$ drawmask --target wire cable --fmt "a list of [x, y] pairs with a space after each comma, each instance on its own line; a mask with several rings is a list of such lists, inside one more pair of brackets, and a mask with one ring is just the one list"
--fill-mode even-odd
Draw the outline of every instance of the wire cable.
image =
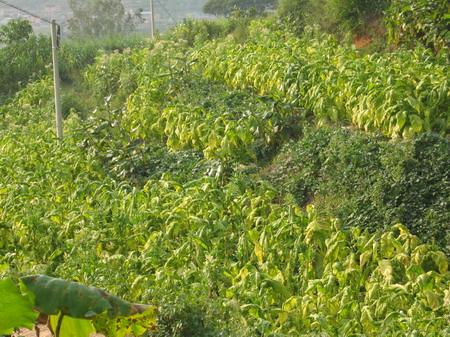
[[[40, 20], [47, 23], [52, 24], [52, 23], [49, 19], [42, 17], [39, 15], [31, 12], [25, 9], [19, 7], [15, 5], [9, 3], [3, 0], [0, 0], [0, 3], [12, 8], [13, 8], [21, 12], [31, 16]], [[160, 0], [156, 0], [156, 1], [159, 5], [169, 17], [175, 24], [178, 22], [177, 20]], [[65, 20], [64, 22], [60, 24], [62, 26], [67, 24], [69, 20]]]
[[177, 21], [174, 17], [167, 9], [163, 3], [159, 0], [156, 0], [156, 1], [162, 8], [167, 14], [172, 21], [173, 21], [176, 25]]
[[29, 11], [16, 6], [9, 3], [3, 0], [0, 0], [0, 4], [1, 3], [9, 7], [13, 8], [26, 14], [41, 20], [47, 23], [52, 24], [52, 23], [49, 19], [45, 18], [42, 17]]

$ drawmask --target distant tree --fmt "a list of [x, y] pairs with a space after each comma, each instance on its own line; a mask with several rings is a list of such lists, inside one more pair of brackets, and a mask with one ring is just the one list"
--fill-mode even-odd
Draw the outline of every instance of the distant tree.
[[5, 25], [0, 28], [0, 42], [7, 45], [16, 42], [22, 42], [28, 40], [33, 34], [33, 29], [29, 21], [21, 19], [17, 19], [9, 22]]
[[87, 36], [96, 37], [132, 31], [135, 27], [136, 22], [141, 20], [140, 13], [131, 14], [126, 12], [121, 0], [69, 0], [69, 5], [73, 13], [73, 17], [69, 21], [69, 29], [74, 36]]
[[12, 20], [5, 25], [0, 27], [0, 44], [2, 44], [0, 51], [0, 101], [4, 98], [14, 94], [18, 90], [30, 82], [39, 79], [48, 72], [48, 65], [51, 64], [51, 45], [49, 37], [42, 35], [36, 36], [29, 21], [25, 20]]
[[379, 18], [383, 16], [383, 12], [392, 0], [279, 0], [278, 11], [281, 18], [285, 19], [292, 24], [294, 28], [300, 31], [307, 25], [319, 25], [323, 30], [334, 33], [350, 32], [355, 33], [365, 28], [369, 22]]
[[278, 0], [278, 14], [283, 18], [290, 22], [295, 28], [299, 29], [303, 29], [305, 22], [305, 15], [308, 10], [309, 0]]
[[208, 0], [206, 4], [204, 5], [203, 10], [206, 13], [216, 15], [224, 15], [226, 16], [237, 10], [244, 10], [252, 8], [259, 10], [263, 10], [267, 7], [272, 6], [278, 1], [276, 0]]

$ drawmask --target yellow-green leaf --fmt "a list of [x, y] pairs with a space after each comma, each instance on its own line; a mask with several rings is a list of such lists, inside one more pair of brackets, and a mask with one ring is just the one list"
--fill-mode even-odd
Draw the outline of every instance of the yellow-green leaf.
[[11, 279], [0, 280], [0, 335], [7, 335], [12, 334], [15, 328], [32, 328], [37, 318], [38, 314], [33, 311], [33, 304], [30, 297], [22, 295], [14, 283]]
[[[91, 321], [84, 319], [78, 319], [72, 318], [68, 316], [64, 316], [62, 322], [60, 333], [60, 337], [89, 337], [93, 333], [97, 332], [96, 331]], [[53, 329], [55, 331], [58, 321], [59, 315], [54, 315], [50, 317], [50, 322]]]

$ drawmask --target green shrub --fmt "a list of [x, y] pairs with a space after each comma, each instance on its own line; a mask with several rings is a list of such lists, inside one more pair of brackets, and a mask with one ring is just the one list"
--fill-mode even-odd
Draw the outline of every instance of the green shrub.
[[172, 40], [182, 40], [186, 42], [188, 46], [202, 46], [207, 41], [222, 38], [224, 38], [229, 35], [233, 36], [237, 42], [244, 42], [248, 34], [248, 27], [252, 19], [256, 17], [259, 13], [249, 10], [235, 10], [227, 19], [204, 20], [185, 19], [182, 24], [179, 25], [169, 32], [166, 37]]
[[93, 94], [98, 106], [104, 105], [107, 98], [109, 106], [118, 107], [122, 107], [125, 103], [129, 95], [137, 88], [138, 80], [144, 72], [146, 64], [145, 61], [149, 54], [149, 50], [145, 48], [141, 50], [133, 52], [129, 49], [124, 50], [122, 53], [117, 51], [112, 53], [99, 53], [94, 62], [86, 68], [84, 75], [84, 79], [87, 86]]
[[308, 129], [300, 141], [288, 144], [274, 162], [274, 166], [266, 170], [266, 175], [286, 192], [292, 194], [299, 203], [303, 205], [313, 202], [323, 216], [339, 217], [346, 226], [357, 226], [371, 230], [384, 229], [398, 222], [404, 223], [414, 233], [427, 242], [434, 240], [450, 254], [450, 235], [448, 228], [450, 217], [449, 207], [450, 183], [448, 176], [448, 167], [450, 167], [450, 142], [445, 138], [430, 134], [424, 134], [412, 140], [398, 142], [388, 141], [383, 138], [346, 130], [335, 131], [328, 129], [313, 130]]
[[386, 15], [386, 23], [388, 30], [388, 38], [390, 42], [399, 45], [414, 46], [418, 44], [422, 44], [438, 52], [448, 50], [450, 46], [450, 6], [448, 0], [391, 0], [391, 4]]
[[286, 19], [291, 23], [292, 27], [298, 31], [302, 31], [305, 25], [319, 25], [324, 31], [335, 33], [347, 33], [345, 32], [357, 33], [363, 29], [370, 21], [382, 16], [383, 12], [390, 0], [324, 0], [320, 1], [310, 0], [279, 0], [278, 14], [284, 19]]
[[43, 122], [48, 124], [53, 121], [54, 102], [53, 99], [53, 81], [48, 75], [40, 80], [30, 83], [24, 88], [16, 93], [15, 96], [7, 100], [5, 104], [0, 106], [0, 126], [2, 122], [7, 126], [33, 124]]
[[41, 35], [29, 35], [28, 37], [10, 41], [4, 47], [0, 48], [0, 96], [11, 96], [21, 88], [25, 87], [28, 83], [39, 79], [43, 76], [50, 73], [51, 61], [51, 45], [49, 37]]
[[[159, 305], [158, 330], [150, 335], [154, 337], [215, 337], [219, 336], [226, 337], [230, 336], [237, 337], [236, 335], [231, 335], [229, 331], [232, 322], [223, 320], [225, 314], [220, 301], [216, 300], [208, 299], [202, 294], [193, 294], [191, 291], [174, 296], [165, 289], [164, 294], [161, 299], [158, 299]], [[179, 292], [181, 289], [173, 289], [170, 291]]]
[[64, 92], [64, 90], [61, 97], [62, 109], [63, 117], [66, 118], [68, 117], [70, 113], [74, 112], [80, 115], [84, 115], [86, 112], [86, 108], [85, 106], [86, 102], [82, 100], [79, 96], [71, 92]]
[[292, 27], [294, 29], [298, 32], [302, 31], [305, 26], [305, 19], [306, 9], [308, 4], [308, 0], [279, 0], [278, 11], [279, 16], [284, 20], [288, 22]]
[[0, 43], [8, 45], [14, 43], [28, 40], [33, 34], [33, 29], [29, 21], [20, 19], [12, 20], [5, 25], [0, 28]]

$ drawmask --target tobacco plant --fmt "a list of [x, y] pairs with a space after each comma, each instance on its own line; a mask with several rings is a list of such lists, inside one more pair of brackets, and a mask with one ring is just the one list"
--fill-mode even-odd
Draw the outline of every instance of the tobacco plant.
[[[383, 231], [369, 233], [332, 219], [318, 217], [312, 205], [303, 210], [292, 199], [280, 200], [278, 191], [253, 175], [239, 174], [221, 180], [221, 175], [193, 175], [194, 179], [175, 179], [170, 171], [136, 183], [125, 173], [145, 162], [152, 145], [168, 153], [192, 148], [223, 164], [254, 162], [260, 148], [270, 147], [303, 106], [312, 111], [319, 121], [352, 122], [361, 128], [378, 129], [391, 136], [411, 136], [426, 130], [448, 132], [448, 81], [443, 63], [423, 50], [363, 56], [325, 36], [296, 38], [287, 33], [254, 25], [249, 42], [239, 46], [231, 39], [210, 43], [193, 54], [185, 41], [156, 41], [151, 49], [99, 58], [86, 75], [91, 85], [99, 90], [99, 108], [86, 121], [72, 115], [66, 118], [64, 143], [54, 138], [49, 102], [40, 102], [39, 95], [48, 95], [48, 81], [30, 87], [1, 109], [0, 142], [0, 272], [2, 276], [37, 274], [53, 275], [97, 286], [134, 302], [153, 303], [161, 308], [169, 297], [177, 311], [166, 307], [161, 325], [168, 336], [183, 336], [193, 332], [189, 313], [193, 312], [200, 333], [206, 336], [420, 336], [434, 337], [449, 335], [450, 301], [448, 258], [436, 246], [423, 243], [400, 223]], [[134, 67], [142, 71], [135, 80]], [[146, 334], [158, 336], [152, 329]]]
[[132, 334], [136, 336], [141, 335], [150, 329], [154, 328], [156, 321], [155, 316], [156, 308], [151, 306], [129, 303], [102, 290], [94, 287], [88, 287], [80, 284], [42, 275], [32, 275], [19, 278], [20, 291], [11, 279], [0, 280], [0, 288], [2, 295], [0, 301], [2, 309], [0, 313], [2, 318], [0, 325], [0, 334], [11, 334], [15, 329], [37, 325], [38, 314], [42, 320], [46, 320], [56, 337], [67, 336], [88, 337], [91, 333], [100, 332], [105, 333], [109, 336], [121, 337]]
[[420, 48], [411, 51], [401, 50], [390, 53], [361, 56], [352, 48], [340, 45], [333, 37], [308, 30], [300, 39], [287, 32], [269, 30], [262, 24], [254, 24], [251, 31], [251, 39], [242, 45], [229, 40], [211, 42], [192, 55], [192, 61], [196, 63], [195, 67], [206, 77], [214, 80], [223, 81], [232, 88], [251, 89], [262, 95], [269, 95], [275, 99], [304, 107], [310, 110], [319, 122], [328, 121], [339, 123], [351, 122], [358, 127], [367, 130], [378, 130], [391, 137], [411, 137], [415, 134], [428, 131], [447, 133], [449, 129], [449, 117], [450, 95], [448, 69], [445, 57], [435, 57], [429, 52]]

